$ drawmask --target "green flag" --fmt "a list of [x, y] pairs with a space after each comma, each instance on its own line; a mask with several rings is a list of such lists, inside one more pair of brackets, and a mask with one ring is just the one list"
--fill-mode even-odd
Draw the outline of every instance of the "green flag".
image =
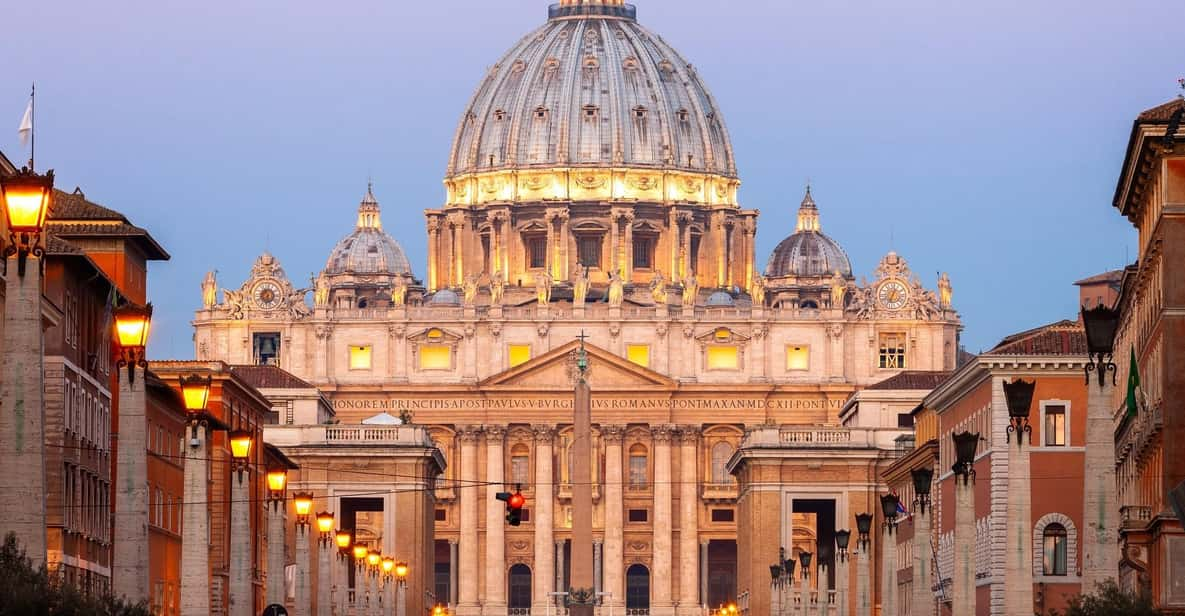
[[1138, 411], [1138, 406], [1136, 392], [1140, 385], [1138, 366], [1133, 346], [1130, 353], [1130, 363], [1127, 387], [1126, 399], [1127, 415], [1134, 418]]

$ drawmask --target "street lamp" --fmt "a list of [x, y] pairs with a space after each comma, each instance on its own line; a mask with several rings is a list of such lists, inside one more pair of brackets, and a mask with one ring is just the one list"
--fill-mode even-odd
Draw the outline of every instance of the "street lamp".
[[280, 465], [276, 465], [269, 468], [266, 475], [266, 480], [269, 493], [269, 501], [278, 507], [285, 499], [285, 493], [287, 477], [287, 468]]
[[885, 518], [887, 530], [891, 534], [895, 526], [898, 513], [899, 499], [897, 495], [890, 493], [889, 494], [881, 495], [880, 499], [882, 508], [882, 512]]
[[359, 544], [355, 544], [352, 549], [353, 555], [356, 561], [364, 562], [367, 557], [369, 550], [365, 545]]
[[38, 174], [28, 167], [23, 167], [15, 173], [0, 180], [0, 193], [2, 197], [7, 225], [9, 230], [9, 244], [5, 249], [6, 256], [18, 255], [18, 276], [23, 278], [25, 274], [25, 266], [27, 255], [31, 253], [38, 257], [44, 252], [40, 244], [40, 237], [45, 226], [53, 195], [54, 173], [51, 169], [44, 175]]
[[371, 568], [375, 568], [379, 566], [382, 560], [381, 552], [377, 551], [368, 551], [366, 558], [367, 563]]
[[144, 353], [149, 333], [153, 309], [151, 303], [141, 306], [128, 302], [113, 310], [117, 342], [120, 348], [120, 356], [117, 363], [119, 367], [127, 366], [129, 383], [134, 381], [134, 368], [138, 366], [143, 367], [147, 366]]
[[809, 567], [813, 556], [811, 552], [800, 551], [799, 558], [802, 568], [802, 580], [809, 580]]
[[1011, 381], [1003, 381], [1002, 386], [1004, 391], [1009, 414], [1010, 425], [1006, 429], [1006, 442], [1010, 442], [1011, 434], [1016, 433], [1018, 441], [1018, 447], [1022, 445], [1027, 433], [1031, 445], [1031, 427], [1029, 423], [1030, 409], [1036, 383], [1035, 380], [1027, 381], [1018, 378]]
[[240, 481], [242, 478], [242, 474], [247, 468], [253, 444], [253, 435], [250, 431], [244, 430], [236, 430], [229, 432], [228, 437], [232, 457], [233, 469], [239, 473]]
[[209, 399], [209, 394], [212, 382], [212, 377], [208, 375], [204, 377], [194, 374], [180, 379], [180, 385], [183, 400], [191, 429], [190, 447], [195, 447], [200, 445], [197, 432], [199, 423], [206, 413]]
[[395, 568], [395, 562], [391, 557], [386, 557], [382, 559], [381, 564], [382, 571], [385, 575], [390, 576]]
[[404, 582], [409, 571], [409, 567], [407, 563], [403, 561], [400, 561], [394, 564], [394, 573], [397, 579], [402, 583]]
[[1097, 375], [1097, 379], [1100, 389], [1104, 384], [1105, 375], [1109, 370], [1114, 386], [1116, 377], [1116, 366], [1112, 360], [1114, 339], [1118, 326], [1120, 315], [1119, 310], [1108, 308], [1101, 304], [1092, 309], [1082, 307], [1081, 314], [1086, 335], [1089, 361], [1084, 368], [1087, 384], [1090, 380], [1090, 374], [1093, 370]]
[[915, 507], [923, 514], [931, 501], [930, 495], [932, 487], [933, 469], [927, 467], [910, 470], [915, 492]]
[[841, 562], [846, 562], [848, 554], [848, 548], [852, 531], [845, 529], [841, 529], [834, 532], [838, 556]]
[[316, 515], [316, 523], [321, 536], [319, 538], [322, 543], [328, 544], [332, 539], [332, 534], [334, 527], [334, 517], [332, 513], [323, 510]]
[[297, 517], [296, 524], [299, 526], [307, 526], [309, 523], [309, 518], [313, 503], [313, 494], [310, 492], [299, 492], [294, 495], [293, 501], [295, 512]]
[[351, 534], [348, 530], [339, 530], [335, 533], [335, 541], [340, 555], [344, 556], [348, 554], [350, 548]]
[[862, 513], [855, 516], [856, 520], [858, 536], [858, 545], [862, 551], [867, 551], [870, 540], [869, 536], [871, 529], [871, 524], [873, 519], [873, 515], [868, 513]]
[[975, 474], [973, 466], [977, 446], [980, 437], [978, 433], [965, 432], [952, 435], [956, 456], [956, 461], [952, 466], [952, 471], [957, 477], [962, 476], [965, 485]]

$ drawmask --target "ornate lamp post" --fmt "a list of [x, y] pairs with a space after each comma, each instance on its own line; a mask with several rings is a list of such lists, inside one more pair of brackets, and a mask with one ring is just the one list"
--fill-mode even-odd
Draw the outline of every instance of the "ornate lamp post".
[[182, 616], [207, 616], [210, 612], [208, 583], [209, 575], [209, 540], [208, 488], [209, 440], [212, 418], [207, 412], [212, 376], [203, 377], [195, 374], [181, 379], [180, 383], [189, 429], [188, 447], [185, 451], [184, 471], [182, 556], [180, 588], [180, 610]]
[[880, 496], [883, 515], [885, 519], [882, 538], [882, 601], [882, 616], [897, 616], [896, 594], [897, 580], [897, 545], [895, 536], [896, 520], [898, 514], [899, 498], [891, 493]]
[[[26, 273], [26, 260], [30, 254], [39, 260], [43, 253], [40, 241], [52, 203], [54, 178], [53, 169], [42, 175], [27, 167], [23, 167], [9, 177], [0, 180], [0, 193], [2, 197], [9, 236], [9, 241], [5, 251], [7, 257], [16, 257], [18, 277], [23, 278]], [[36, 272], [40, 277], [40, 261]]]
[[353, 594], [353, 604], [354, 608], [353, 612], [355, 616], [363, 616], [366, 612], [366, 561], [369, 550], [365, 545], [355, 544], [352, 549], [355, 562], [355, 572]]
[[1036, 380], [1026, 381], [1018, 378], [1011, 381], [1001, 381], [1010, 423], [1006, 431], [1008, 443], [1015, 434], [1017, 447], [1008, 447], [1008, 478], [1007, 525], [1015, 539], [1008, 542], [1015, 547], [1008, 550], [1005, 565], [1005, 603], [1010, 613], [1030, 613], [1033, 609], [1033, 563], [1030, 464], [1029, 448], [1024, 447], [1026, 440], [1031, 447], [1032, 431], [1029, 422], [1030, 409], [1036, 384]]
[[802, 588], [799, 594], [798, 606], [797, 610], [806, 615], [811, 596], [810, 567], [812, 559], [812, 553], [804, 551], [800, 551], [798, 556], [801, 569]]
[[396, 616], [406, 616], [406, 582], [407, 576], [410, 570], [408, 564], [404, 561], [400, 561], [394, 564], [394, 573], [396, 581]]
[[847, 595], [848, 587], [848, 551], [851, 535], [851, 531], [847, 529], [840, 529], [835, 531], [835, 538], [837, 551], [836, 594], [837, 613], [841, 615], [848, 615]]
[[952, 614], [974, 614], [976, 606], [975, 587], [975, 544], [974, 459], [980, 437], [978, 433], [964, 432], [952, 435], [957, 460], [952, 466], [955, 484], [955, 518], [954, 541], [955, 566], [952, 575]]
[[381, 613], [381, 604], [379, 596], [379, 570], [382, 559], [381, 551], [373, 550], [368, 552], [366, 559], [368, 582], [367, 581], [368, 593], [368, 606], [367, 613], [372, 616], [379, 616]]
[[293, 507], [295, 514], [295, 600], [294, 607], [297, 615], [310, 614], [312, 609], [310, 581], [310, 518], [314, 501], [314, 495], [306, 490], [293, 494]]
[[230, 527], [231, 531], [229, 560], [230, 574], [229, 586], [230, 592], [230, 616], [251, 616], [253, 609], [251, 540], [250, 533], [251, 482], [248, 472], [254, 444], [254, 434], [249, 431], [240, 429], [229, 432], [228, 437], [232, 459], [232, 471], [231, 512]]
[[784, 548], [782, 552], [785, 556], [782, 561], [784, 576], [784, 590], [782, 596], [784, 613], [789, 613], [793, 611], [795, 606], [794, 601], [794, 593], [795, 571], [798, 562], [790, 555], [785, 553]]
[[862, 513], [855, 516], [858, 536], [857, 546], [859, 550], [857, 558], [857, 603], [856, 608], [857, 616], [871, 616], [870, 561], [869, 555], [870, 549], [870, 534], [873, 517], [871, 513]]
[[336, 613], [340, 616], [344, 616], [347, 610], [348, 584], [348, 571], [350, 560], [350, 551], [352, 536], [349, 530], [338, 529], [334, 537], [337, 548], [337, 562], [335, 566], [335, 573], [333, 583], [334, 601]]
[[270, 466], [266, 475], [268, 491], [267, 524], [268, 524], [267, 575], [266, 598], [267, 604], [285, 604], [285, 582], [284, 578], [286, 533], [285, 524], [287, 510], [285, 505], [286, 501], [287, 468], [281, 465]]
[[[1114, 427], [1110, 403], [1115, 385], [1116, 367], [1112, 361], [1114, 338], [1119, 324], [1120, 312], [1101, 305], [1093, 309], [1084, 308], [1081, 313], [1086, 335], [1089, 361], [1084, 369], [1088, 385], [1092, 370], [1097, 376], [1098, 389], [1088, 387], [1085, 449], [1084, 456], [1085, 467], [1090, 471], [1085, 474], [1083, 518], [1092, 521], [1084, 525], [1082, 536], [1083, 543], [1082, 588], [1090, 588], [1118, 575], [1118, 505], [1115, 492], [1116, 481], [1115, 472]], [[1135, 350], [1131, 348], [1131, 364], [1136, 365]], [[1107, 371], [1111, 373], [1111, 379], [1106, 378]]]
[[933, 605], [930, 541], [931, 529], [930, 507], [933, 472], [933, 468], [917, 468], [910, 471], [915, 494], [913, 518], [913, 593], [912, 601], [913, 611], [919, 613]]
[[329, 614], [331, 610], [331, 553], [335, 541], [334, 536], [335, 520], [333, 514], [327, 511], [321, 511], [316, 516], [316, 522], [319, 533], [318, 544], [318, 565], [316, 595], [317, 614]]

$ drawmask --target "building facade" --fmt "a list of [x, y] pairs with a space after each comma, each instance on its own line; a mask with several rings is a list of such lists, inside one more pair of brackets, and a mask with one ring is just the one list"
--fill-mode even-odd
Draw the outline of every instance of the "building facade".
[[[1185, 148], [1181, 122], [1185, 112], [1185, 101], [1177, 99], [1141, 113], [1134, 123], [1113, 204], [1138, 231], [1138, 260], [1125, 270], [1117, 306], [1121, 315], [1114, 346], [1119, 386], [1114, 389], [1116, 461], [1122, 511], [1120, 580], [1125, 588], [1150, 592], [1156, 605], [1172, 613], [1185, 613], [1185, 577], [1175, 573], [1185, 568], [1185, 530], [1168, 505], [1167, 493], [1185, 480], [1185, 456], [1172, 454], [1172, 444], [1185, 438], [1185, 311], [1185, 282], [1173, 274], [1185, 258]], [[1138, 366], [1137, 409], [1129, 413], [1126, 401], [1132, 356]]]
[[[736, 598], [747, 572], [738, 562], [753, 555], [738, 550], [738, 486], [726, 465], [752, 427], [783, 424], [788, 432], [840, 425], [840, 411], [852, 393], [906, 370], [953, 370], [961, 327], [945, 274], [927, 289], [896, 252], [888, 252], [868, 278], [858, 280], [842, 247], [822, 231], [820, 208], [809, 190], [798, 206], [797, 223], [759, 271], [754, 250], [757, 212], [738, 205], [739, 178], [721, 111], [695, 70], [675, 50], [640, 25], [633, 6], [606, 0], [554, 4], [543, 27], [529, 34], [489, 69], [463, 112], [447, 164], [444, 203], [425, 212], [429, 240], [426, 277], [418, 280], [398, 242], [384, 231], [380, 205], [371, 189], [360, 202], [353, 231], [339, 242], [308, 289], [290, 281], [273, 254], [259, 256], [248, 279], [221, 291], [213, 272], [202, 283], [202, 303], [194, 317], [195, 354], [201, 361], [277, 365], [318, 389], [342, 425], [403, 418], [428, 428], [448, 464], [434, 491], [436, 593], [463, 615], [544, 608], [567, 586], [570, 552], [572, 411], [571, 352], [583, 335], [591, 362], [596, 589], [606, 604], [662, 614], [687, 613]], [[839, 469], [833, 492], [868, 494], [877, 477], [861, 447], [842, 447], [832, 457]], [[505, 527], [502, 503], [492, 497], [504, 487], [521, 486], [530, 510], [521, 527]], [[831, 534], [835, 520], [801, 522], [812, 533]], [[880, 438], [870, 426], [856, 438], [876, 451]], [[778, 544], [760, 544], [760, 558], [773, 560]]]

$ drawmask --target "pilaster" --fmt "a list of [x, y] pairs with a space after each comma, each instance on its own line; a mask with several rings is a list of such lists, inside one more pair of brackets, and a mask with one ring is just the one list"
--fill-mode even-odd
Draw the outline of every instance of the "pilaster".
[[461, 534], [459, 550], [459, 561], [460, 565], [458, 590], [459, 596], [457, 611], [459, 616], [469, 616], [480, 612], [478, 597], [478, 552], [477, 482], [479, 481], [477, 459], [477, 443], [481, 433], [480, 426], [463, 426], [458, 430], [457, 438], [460, 443], [460, 480], [458, 489], [458, 497], [460, 505], [460, 522]]
[[601, 435], [605, 445], [606, 456], [605, 469], [606, 475], [605, 488], [604, 575], [604, 590], [610, 594], [608, 600], [611, 607], [624, 606], [624, 541], [623, 532], [624, 514], [623, 491], [623, 439], [625, 432], [624, 426], [616, 425], [601, 425]]
[[665, 616], [672, 613], [672, 532], [671, 507], [672, 501], [671, 442], [675, 434], [674, 427], [667, 425], [659, 425], [652, 428], [652, 435], [654, 446], [654, 514], [652, 548], [652, 571], [656, 573], [651, 578], [652, 616]]
[[1109, 402], [1113, 399], [1114, 385], [1105, 377], [1101, 387], [1095, 382], [1088, 383], [1088, 403], [1086, 423], [1085, 477], [1082, 534], [1082, 550], [1083, 558], [1081, 588], [1085, 591], [1106, 580], [1118, 577], [1118, 507], [1116, 499], [1116, 486], [1114, 428]]
[[252, 586], [253, 579], [251, 546], [250, 509], [252, 503], [250, 489], [249, 470], [231, 472], [231, 482], [229, 566], [229, 616], [251, 616], [254, 610]]
[[534, 425], [533, 430], [535, 445], [535, 481], [533, 486], [535, 495], [534, 528], [534, 567], [532, 571], [532, 602], [534, 610], [545, 611], [550, 599], [549, 593], [554, 591], [554, 565], [553, 488], [553, 443], [556, 429], [550, 425]]
[[496, 614], [505, 609], [505, 572], [505, 505], [495, 498], [496, 493], [504, 490], [504, 441], [507, 430], [501, 426], [489, 425], [484, 428], [486, 440], [486, 479], [487, 483], [486, 514], [486, 562], [483, 613]]
[[[113, 594], [134, 603], [148, 600], [149, 582], [148, 482], [147, 473], [147, 429], [145, 385], [145, 369], [134, 365], [126, 369], [118, 368], [119, 390], [117, 465], [116, 478], [116, 496], [113, 535], [113, 567], [112, 572]], [[129, 369], [133, 371], [134, 380], [129, 380]]]

